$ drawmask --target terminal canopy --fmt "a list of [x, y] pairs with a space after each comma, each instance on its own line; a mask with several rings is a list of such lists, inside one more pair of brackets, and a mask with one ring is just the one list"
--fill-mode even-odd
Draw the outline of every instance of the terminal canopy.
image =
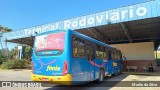
[[[75, 30], [77, 31], [88, 36], [103, 42], [107, 44], [116, 44], [129, 43], [146, 42], [154, 42], [155, 46], [155, 50], [157, 49], [160, 43], [160, 17], [155, 17], [157, 18], [151, 18], [140, 20], [131, 21], [127, 22], [117, 23], [115, 24], [111, 24], [99, 26], [87, 28], [79, 29]], [[11, 40], [7, 40], [7, 42], [12, 42], [17, 43], [30, 45], [32, 46], [33, 44], [34, 36], [30, 36], [32, 37], [22, 38], [20, 38]]]

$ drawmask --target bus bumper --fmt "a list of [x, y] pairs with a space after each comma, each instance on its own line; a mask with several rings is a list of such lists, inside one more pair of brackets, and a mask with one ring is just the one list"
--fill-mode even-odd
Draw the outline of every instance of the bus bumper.
[[51, 83], [58, 84], [67, 85], [71, 85], [72, 83], [71, 84], [72, 79], [72, 75], [70, 74], [68, 74], [64, 76], [46, 76], [42, 75], [32, 74], [31, 78], [33, 82], [34, 81], [37, 81]]

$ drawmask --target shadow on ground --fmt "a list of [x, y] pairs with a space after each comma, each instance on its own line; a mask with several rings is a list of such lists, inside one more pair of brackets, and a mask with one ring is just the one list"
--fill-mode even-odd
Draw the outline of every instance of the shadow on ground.
[[43, 90], [83, 90], [81, 89], [86, 90], [107, 90], [115, 86], [121, 81], [129, 75], [124, 74], [120, 74], [122, 75], [116, 76], [107, 77], [103, 80], [105, 81], [101, 83], [97, 83], [97, 81], [88, 82], [88, 83], [80, 85], [75, 85], [69, 86], [57, 85], [53, 87], [45, 89]]

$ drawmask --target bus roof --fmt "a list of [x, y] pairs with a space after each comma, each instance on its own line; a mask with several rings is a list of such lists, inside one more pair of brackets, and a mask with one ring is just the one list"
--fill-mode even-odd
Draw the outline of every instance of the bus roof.
[[67, 30], [51, 30], [41, 33], [34, 35], [36, 36], [40, 36], [41, 35], [53, 33], [60, 32], [65, 32]]

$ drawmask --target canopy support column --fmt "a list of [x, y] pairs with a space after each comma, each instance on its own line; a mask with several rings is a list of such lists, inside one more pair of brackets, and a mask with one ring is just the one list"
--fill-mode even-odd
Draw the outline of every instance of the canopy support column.
[[133, 43], [132, 37], [131, 36], [126, 25], [124, 23], [120, 23], [122, 27], [124, 32], [125, 32], [125, 34], [130, 42], [131, 43]]

